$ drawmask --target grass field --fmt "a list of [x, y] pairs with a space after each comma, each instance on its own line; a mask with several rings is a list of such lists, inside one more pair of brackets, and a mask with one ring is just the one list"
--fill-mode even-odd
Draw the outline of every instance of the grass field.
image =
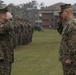
[[19, 46], [19, 47], [15, 49], [15, 61], [12, 67], [12, 75], [62, 75], [62, 69], [60, 61], [59, 63], [58, 55], [59, 49], [58, 51], [59, 47], [59, 44], [60, 36], [57, 32], [56, 30], [46, 30], [43, 32], [34, 32], [33, 37], [33, 42], [31, 44], [24, 46]]

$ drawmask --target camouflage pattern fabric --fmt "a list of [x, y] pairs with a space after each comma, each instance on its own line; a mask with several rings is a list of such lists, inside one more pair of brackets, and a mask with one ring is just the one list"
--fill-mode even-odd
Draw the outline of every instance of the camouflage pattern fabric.
[[14, 61], [14, 53], [12, 41], [12, 37], [11, 32], [13, 29], [13, 27], [9, 21], [8, 22], [4, 24], [0, 24], [0, 30], [1, 28], [0, 33], [0, 62], [1, 64], [0, 65], [1, 69], [0, 67], [1, 71], [0, 69], [1, 73], [2, 73], [4, 74], [0, 74], [1, 75], [10, 75], [10, 71], [11, 63], [15, 62]]
[[63, 27], [62, 23], [59, 23], [58, 21], [58, 25], [57, 30], [59, 34], [62, 34], [63, 28]]
[[[61, 39], [60, 49], [59, 49], [59, 59], [63, 64], [64, 75], [76, 75], [75, 72], [76, 72], [76, 69], [75, 69], [76, 68], [76, 63], [75, 62], [76, 62], [76, 19], [73, 18], [66, 22], [65, 26], [64, 27], [62, 34], [61, 34], [62, 35], [62, 38]], [[72, 63], [71, 64], [67, 64], [65, 62], [67, 59], [71, 59], [72, 60]], [[74, 63], [75, 63], [75, 64]]]

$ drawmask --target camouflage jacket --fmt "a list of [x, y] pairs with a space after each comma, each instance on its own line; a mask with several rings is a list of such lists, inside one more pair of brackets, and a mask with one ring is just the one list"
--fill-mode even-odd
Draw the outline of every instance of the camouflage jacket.
[[7, 61], [12, 62], [14, 58], [13, 59], [13, 54], [12, 41], [12, 34], [11, 33], [13, 29], [13, 26], [11, 22], [9, 20], [8, 22], [4, 24], [0, 23], [0, 60], [4, 60]]
[[66, 59], [76, 60], [76, 19], [74, 18], [70, 19], [69, 22], [68, 20], [64, 26], [63, 31], [61, 35], [62, 35], [61, 40], [59, 52], [59, 57], [60, 61], [64, 62], [65, 60], [66, 62]]

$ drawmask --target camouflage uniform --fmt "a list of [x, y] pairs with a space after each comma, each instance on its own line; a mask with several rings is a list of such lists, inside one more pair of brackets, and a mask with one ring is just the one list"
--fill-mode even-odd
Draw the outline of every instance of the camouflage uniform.
[[[0, 21], [0, 75], [10, 75], [11, 73], [11, 65], [14, 61], [14, 54], [13, 56], [14, 52], [13, 48], [12, 37], [11, 32], [13, 29], [13, 28], [10, 22], [8, 21], [5, 23], [1, 23]], [[3, 11], [2, 12], [7, 12], [8, 11], [6, 7], [4, 8], [3, 6], [2, 9], [1, 8], [0, 9], [0, 13], [1, 13], [1, 9]]]
[[27, 41], [28, 43], [32, 42], [32, 37], [33, 31], [32, 26], [30, 22], [27, 23], [28, 32], [27, 35], [28, 33], [27, 38], [28, 36]]
[[26, 24], [26, 39], [27, 45], [29, 42], [29, 32], [28, 25], [28, 21]]
[[16, 46], [17, 47], [19, 45], [18, 40], [18, 22], [16, 18], [15, 23], [15, 29], [14, 27], [15, 34]]
[[21, 45], [21, 25], [19, 21], [18, 28], [18, 46]]
[[32, 35], [33, 31], [32, 33], [32, 27], [31, 23], [28, 23], [28, 28], [29, 34], [28, 39], [29, 37], [29, 43], [32, 42]]
[[57, 25], [57, 30], [60, 35], [61, 35], [63, 30], [63, 24], [64, 26], [63, 21], [62, 15], [61, 17], [62, 12], [59, 12], [58, 20]]
[[[63, 69], [65, 72], [64, 72], [65, 74], [64, 75], [74, 75], [70, 73], [75, 72], [76, 70], [75, 69], [76, 68], [75, 66], [76, 66], [75, 62], [76, 63], [76, 19], [72, 19], [70, 21], [66, 23], [65, 27], [64, 28], [62, 33], [61, 44], [60, 44], [60, 51], [59, 51], [59, 54], [60, 54], [60, 60], [62, 63], [63, 64]], [[66, 59], [71, 59], [72, 60], [72, 63], [68, 65], [68, 64], [65, 64]], [[74, 63], [74, 64], [73, 63]], [[75, 65], [75, 66], [74, 66]], [[72, 71], [73, 70], [73, 71]], [[74, 70], [75, 70], [75, 71]]]
[[[5, 74], [3, 74], [3, 75], [9, 75], [10, 74], [10, 70], [11, 70], [11, 63], [13, 63], [14, 60], [14, 55], [13, 54], [15, 53], [13, 52], [14, 50], [13, 50], [12, 36], [11, 36], [10, 31], [12, 31], [12, 28], [11, 25], [9, 24], [9, 22], [5, 24], [0, 24], [0, 61], [2, 61], [3, 65], [2, 65], [4, 68], [3, 71]], [[1, 73], [0, 75], [2, 75]], [[3, 66], [4, 65], [4, 66]]]
[[26, 46], [28, 42], [27, 41], [27, 37], [28, 33], [27, 35], [28, 30], [27, 25], [25, 20], [24, 25], [24, 43]]
[[17, 46], [16, 39], [16, 35], [17, 31], [16, 33], [17, 29], [16, 31], [17, 27], [16, 29], [16, 24], [14, 20], [15, 19], [10, 20], [10, 22], [12, 22], [14, 30], [13, 28], [13, 30], [11, 34], [12, 34], [13, 40], [13, 48], [16, 48]]
[[24, 23], [22, 19], [21, 20], [21, 24], [20, 22], [21, 28], [21, 36], [20, 34], [21, 38], [21, 45], [24, 45], [24, 37], [25, 39], [24, 34], [25, 30], [24, 25]]
[[[76, 19], [74, 18], [72, 18], [66, 22], [64, 26], [63, 31], [61, 35], [62, 35], [60, 46], [59, 53], [59, 60], [62, 62], [63, 70], [64, 75], [76, 75]], [[68, 64], [64, 62], [68, 59], [70, 59], [72, 62]]]
[[24, 26], [22, 20], [20, 24], [21, 28], [21, 35], [20, 33], [21, 40], [20, 41], [22, 46], [24, 41], [24, 39], [23, 41], [24, 37], [24, 33], [23, 35], [24, 30]]

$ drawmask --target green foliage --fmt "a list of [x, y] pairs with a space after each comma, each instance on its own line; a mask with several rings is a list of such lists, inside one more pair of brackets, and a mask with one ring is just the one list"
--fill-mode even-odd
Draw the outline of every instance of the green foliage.
[[34, 0], [30, 2], [29, 3], [16, 5], [12, 4], [12, 3], [7, 6], [9, 6], [9, 10], [12, 14], [14, 18], [18, 18], [27, 19], [32, 22], [35, 22], [38, 18], [38, 9], [37, 5], [38, 5], [37, 1]]
[[5, 3], [4, 2], [4, 1], [0, 0], [0, 5]]
[[46, 30], [43, 32], [34, 32], [33, 38], [33, 42], [31, 44], [24, 46], [19, 46], [19, 47], [15, 49], [15, 61], [12, 68], [12, 75], [62, 75], [62, 69], [61, 64], [58, 59], [58, 53], [60, 36], [57, 32], [56, 30]]

